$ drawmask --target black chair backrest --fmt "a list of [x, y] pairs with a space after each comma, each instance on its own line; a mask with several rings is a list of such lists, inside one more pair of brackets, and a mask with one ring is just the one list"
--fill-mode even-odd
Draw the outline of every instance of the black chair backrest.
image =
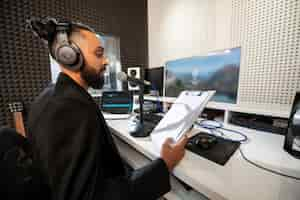
[[49, 187], [45, 183], [38, 169], [34, 164], [32, 157], [32, 153], [30, 144], [27, 139], [18, 133], [14, 129], [6, 128], [0, 128], [0, 184], [1, 186], [0, 191], [1, 199], [24, 199], [35, 198], [50, 199], [50, 193]]

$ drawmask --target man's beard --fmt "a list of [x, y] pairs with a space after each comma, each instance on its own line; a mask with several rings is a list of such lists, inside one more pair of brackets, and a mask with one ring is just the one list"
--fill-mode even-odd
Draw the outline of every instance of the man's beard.
[[80, 74], [82, 79], [86, 81], [89, 87], [92, 87], [94, 89], [102, 89], [102, 88], [104, 84], [104, 74], [102, 73], [98, 73], [92, 68], [86, 65], [86, 66], [83, 67]]

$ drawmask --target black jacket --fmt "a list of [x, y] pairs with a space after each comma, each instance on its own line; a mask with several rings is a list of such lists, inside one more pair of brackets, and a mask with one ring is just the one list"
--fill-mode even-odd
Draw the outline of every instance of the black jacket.
[[126, 174], [123, 162], [115, 145], [112, 137], [98, 106], [87, 92], [68, 76], [61, 73], [57, 81], [56, 85], [46, 88], [39, 96], [32, 105], [30, 110], [28, 123], [29, 129], [28, 136], [33, 145], [35, 152], [35, 160], [43, 172], [52, 190], [52, 199], [59, 200], [90, 200], [94, 199], [103, 200], [120, 200], [118, 199], [127, 200], [153, 200], [164, 194], [170, 190], [169, 175], [167, 168], [163, 160], [157, 159], [147, 166], [135, 171], [131, 175]]

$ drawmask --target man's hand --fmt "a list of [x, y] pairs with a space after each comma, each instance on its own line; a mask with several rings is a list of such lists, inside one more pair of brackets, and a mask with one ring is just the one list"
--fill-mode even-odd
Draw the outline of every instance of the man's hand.
[[185, 152], [185, 146], [188, 140], [188, 136], [184, 136], [176, 143], [175, 144], [171, 138], [166, 139], [166, 140], [163, 145], [160, 153], [161, 155], [161, 157], [165, 162], [170, 172], [174, 169], [174, 168], [179, 162], [183, 157]]

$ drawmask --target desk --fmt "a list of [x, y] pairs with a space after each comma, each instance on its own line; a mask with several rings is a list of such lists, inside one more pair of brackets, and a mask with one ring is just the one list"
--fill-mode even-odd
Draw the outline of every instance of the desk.
[[[224, 167], [188, 151], [186, 151], [185, 157], [174, 170], [171, 179], [172, 183], [172, 191], [165, 196], [168, 199], [206, 199], [200, 194], [203, 194], [210, 199], [215, 200], [296, 200], [300, 200], [300, 181], [285, 177], [280, 176], [263, 170], [252, 165], [243, 159], [239, 151], [236, 151]], [[249, 142], [240, 146], [247, 158], [261, 165], [293, 176], [300, 177], [300, 160], [294, 158], [287, 153], [282, 148], [284, 137], [280, 135], [271, 134], [240, 127], [229, 125], [224, 125], [225, 127], [240, 131], [249, 136]], [[116, 142], [123, 158], [125, 159], [135, 168], [142, 166], [159, 156], [156, 152], [150, 138], [135, 138], [130, 136], [128, 132], [128, 120], [108, 120], [107, 122], [112, 132], [115, 136]], [[175, 179], [178, 179], [192, 188], [192, 191], [188, 191]]]

